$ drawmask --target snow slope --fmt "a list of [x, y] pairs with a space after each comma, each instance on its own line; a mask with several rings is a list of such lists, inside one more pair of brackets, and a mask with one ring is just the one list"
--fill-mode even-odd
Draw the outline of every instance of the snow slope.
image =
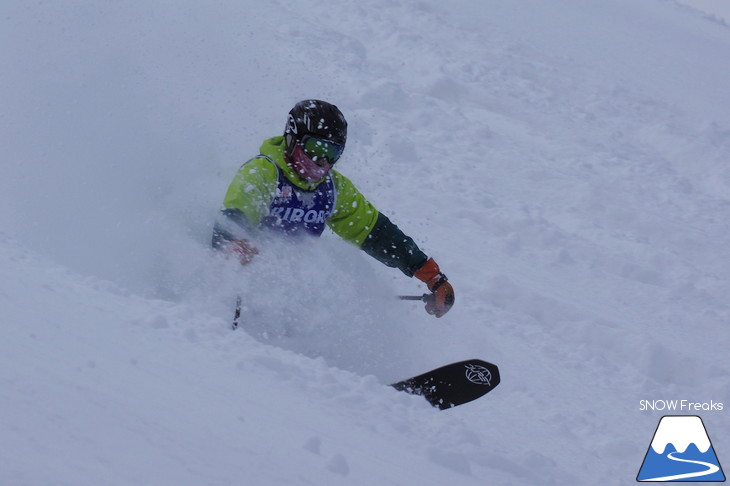
[[[8, 67], [0, 71], [0, 276], [0, 483], [12, 485], [445, 484], [625, 484], [633, 482], [662, 411], [640, 411], [639, 400], [673, 399], [730, 404], [729, 333], [730, 237], [730, 89], [730, 29], [721, 22], [669, 0], [470, 2], [317, 1], [104, 3], [78, 0], [59, 3], [4, 2], [0, 8], [0, 52]], [[440, 263], [457, 290], [456, 307], [440, 321], [392, 295], [423, 292], [423, 287], [326, 234], [316, 247], [271, 247], [246, 269], [208, 251], [211, 220], [238, 165], [256, 152], [261, 139], [281, 132], [288, 108], [309, 96], [330, 100], [342, 108], [350, 124], [350, 140], [339, 169]], [[503, 383], [489, 396], [445, 413], [382, 385], [469, 356], [499, 363]], [[721, 463], [730, 446], [726, 412], [701, 413]], [[244, 296], [244, 332], [228, 330], [236, 294]]]

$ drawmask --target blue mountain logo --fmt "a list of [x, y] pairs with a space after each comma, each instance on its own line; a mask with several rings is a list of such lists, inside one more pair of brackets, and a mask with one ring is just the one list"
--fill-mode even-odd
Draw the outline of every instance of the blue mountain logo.
[[704, 424], [699, 416], [664, 416], [660, 420], [637, 477], [637, 481], [644, 482], [660, 482], [681, 481], [704, 482], [722, 482], [726, 479], [708, 435]]

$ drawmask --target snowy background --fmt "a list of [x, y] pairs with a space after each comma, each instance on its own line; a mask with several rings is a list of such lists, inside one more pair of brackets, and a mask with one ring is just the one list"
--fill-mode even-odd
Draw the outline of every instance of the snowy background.
[[[629, 484], [633, 482], [660, 417], [668, 412], [640, 411], [640, 400], [679, 399], [730, 404], [730, 244], [730, 27], [721, 19], [669, 0], [607, 0], [425, 1], [119, 2], [10, 2], [0, 4], [0, 148], [0, 485], [208, 485], [257, 484], [440, 485]], [[350, 123], [350, 139], [339, 169], [439, 263], [456, 288], [456, 307], [440, 320], [392, 296], [423, 293], [423, 287], [328, 234], [314, 247], [269, 247], [246, 269], [208, 251], [211, 222], [237, 166], [257, 152], [261, 139], [282, 133], [288, 109], [303, 98], [323, 98], [340, 106]], [[472, 356], [499, 364], [503, 384], [482, 399], [443, 413], [384, 384]], [[728, 411], [700, 412], [721, 463], [730, 461]], [[236, 294], [244, 296], [244, 329], [229, 330]]]
[[683, 4], [693, 7], [725, 23], [730, 22], [730, 3], [724, 0], [678, 0]]

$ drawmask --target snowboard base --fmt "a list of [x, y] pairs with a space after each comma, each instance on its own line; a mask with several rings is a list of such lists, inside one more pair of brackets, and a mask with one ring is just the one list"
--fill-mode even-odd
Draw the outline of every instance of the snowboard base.
[[479, 359], [471, 359], [450, 364], [411, 378], [389, 385], [397, 390], [416, 395], [422, 396], [432, 405], [442, 410], [454, 407], [474, 400], [488, 393], [500, 383], [500, 376], [498, 366]]

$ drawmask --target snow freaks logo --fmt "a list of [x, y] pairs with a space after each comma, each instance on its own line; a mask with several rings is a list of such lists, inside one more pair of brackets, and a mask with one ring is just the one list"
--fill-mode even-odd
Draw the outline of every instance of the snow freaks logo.
[[725, 481], [725, 477], [706, 430], [704, 424], [699, 416], [663, 416], [660, 421], [646, 454], [636, 480], [640, 482], [659, 482], [682, 481], [705, 482], [720, 482]]

